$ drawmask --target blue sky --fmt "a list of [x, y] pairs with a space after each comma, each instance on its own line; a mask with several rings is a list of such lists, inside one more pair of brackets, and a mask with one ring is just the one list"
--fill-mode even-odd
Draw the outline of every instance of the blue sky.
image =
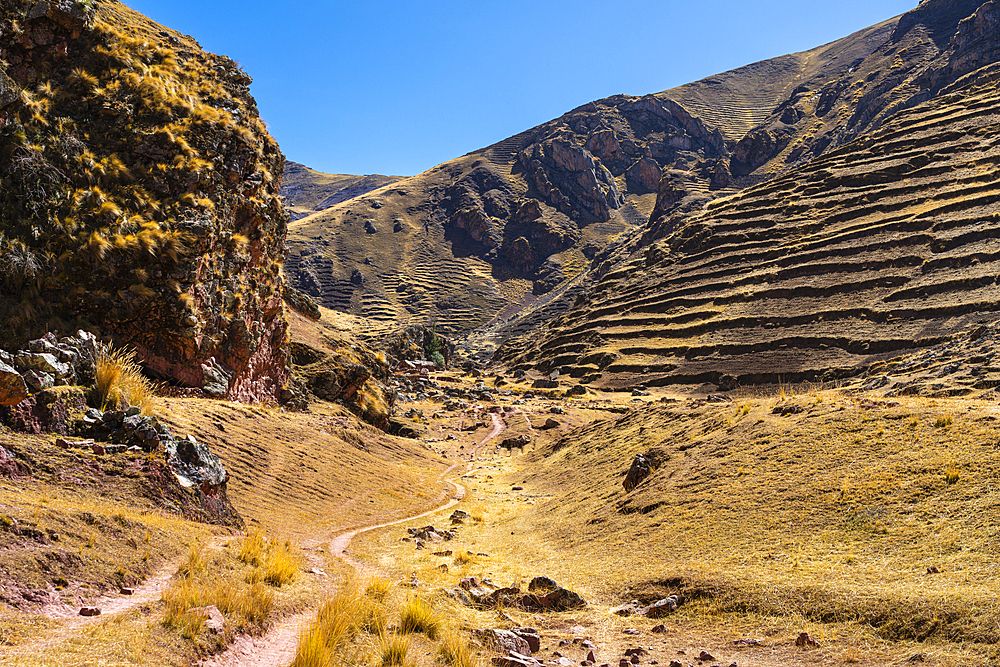
[[195, 37], [205, 49], [232, 57], [255, 79], [251, 88], [263, 117], [288, 158], [328, 173], [411, 175], [544, 122], [584, 103], [619, 93], [638, 95], [659, 91], [760, 60], [821, 45], [914, 8], [918, 0], [840, 0], [832, 3], [809, 0], [618, 0], [507, 0], [500, 2], [433, 0], [420, 3], [383, 0], [322, 2], [239, 0], [125, 0], [126, 4], [165, 25]]

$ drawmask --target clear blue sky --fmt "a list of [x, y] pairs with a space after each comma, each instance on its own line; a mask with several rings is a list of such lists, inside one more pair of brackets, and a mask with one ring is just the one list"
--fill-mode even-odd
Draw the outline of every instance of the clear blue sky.
[[763, 59], [813, 48], [914, 8], [918, 0], [618, 0], [534, 0], [402, 2], [391, 0], [308, 2], [302, 0], [125, 0], [126, 4], [165, 25], [195, 37], [205, 49], [232, 57], [255, 79], [251, 89], [263, 117], [288, 158], [328, 173], [411, 175], [554, 118], [584, 103], [619, 93], [638, 95], [656, 92]]

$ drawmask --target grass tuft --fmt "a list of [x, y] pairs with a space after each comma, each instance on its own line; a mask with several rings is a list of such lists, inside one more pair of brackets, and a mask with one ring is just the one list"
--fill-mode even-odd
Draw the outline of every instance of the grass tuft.
[[471, 647], [466, 637], [458, 629], [449, 629], [443, 633], [437, 654], [440, 661], [451, 667], [478, 667], [479, 663], [475, 652]]
[[379, 662], [382, 667], [398, 667], [404, 664], [410, 647], [410, 638], [396, 634], [386, 636], [382, 635], [380, 643], [379, 652], [380, 658]]
[[399, 628], [402, 633], [422, 633], [432, 640], [437, 639], [441, 630], [441, 621], [430, 604], [421, 598], [411, 596], [401, 608]]
[[117, 408], [122, 404], [139, 407], [144, 415], [153, 415], [156, 408], [155, 397], [151, 383], [142, 373], [141, 368], [135, 360], [135, 352], [109, 346], [100, 351], [95, 368], [95, 387], [102, 409]]

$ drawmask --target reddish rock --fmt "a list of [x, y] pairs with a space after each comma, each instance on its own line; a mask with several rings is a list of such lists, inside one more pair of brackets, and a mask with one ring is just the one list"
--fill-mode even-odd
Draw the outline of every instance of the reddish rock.
[[92, 617], [101, 615], [101, 611], [99, 608], [91, 607], [84, 607], [79, 610], [79, 615], [87, 617]]

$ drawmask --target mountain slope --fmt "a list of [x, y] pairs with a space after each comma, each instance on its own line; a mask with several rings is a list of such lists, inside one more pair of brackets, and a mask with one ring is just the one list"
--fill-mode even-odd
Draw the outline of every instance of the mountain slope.
[[[490, 322], [498, 324], [525, 311], [530, 316], [542, 295], [561, 291], [574, 296], [593, 260], [610, 247], [624, 247], [654, 211], [657, 196], [672, 211], [690, 211], [712, 199], [772, 177], [780, 168], [731, 170], [732, 153], [750, 130], [780, 112], [800, 80], [834, 80], [881, 48], [893, 33], [898, 20], [891, 20], [818, 49], [763, 62], [661, 93], [639, 97], [618, 95], [582, 106], [559, 118], [386, 188], [338, 205], [292, 227], [287, 272], [291, 282], [329, 307], [385, 321], [410, 318], [436, 320], [446, 331], [466, 330]], [[543, 298], [547, 312], [560, 312], [570, 304], [568, 299]], [[674, 198], [663, 196], [664, 175]], [[827, 140], [814, 147], [819, 153], [833, 144]]]
[[295, 162], [286, 161], [280, 194], [286, 198], [286, 204], [292, 220], [298, 220], [302, 218], [401, 179], [401, 177], [376, 175], [359, 176], [321, 173]]
[[743, 383], [836, 378], [993, 318], [1000, 309], [996, 238], [1000, 225], [1000, 97], [997, 93], [1000, 64], [971, 74], [931, 101], [895, 115], [878, 130], [765, 184], [715, 202], [685, 219], [663, 239], [615, 269], [571, 312], [556, 321], [537, 339], [512, 342], [505, 357], [522, 366], [543, 358], [543, 368], [571, 365], [573, 374], [607, 386], [712, 382], [726, 384], [726, 374]]

